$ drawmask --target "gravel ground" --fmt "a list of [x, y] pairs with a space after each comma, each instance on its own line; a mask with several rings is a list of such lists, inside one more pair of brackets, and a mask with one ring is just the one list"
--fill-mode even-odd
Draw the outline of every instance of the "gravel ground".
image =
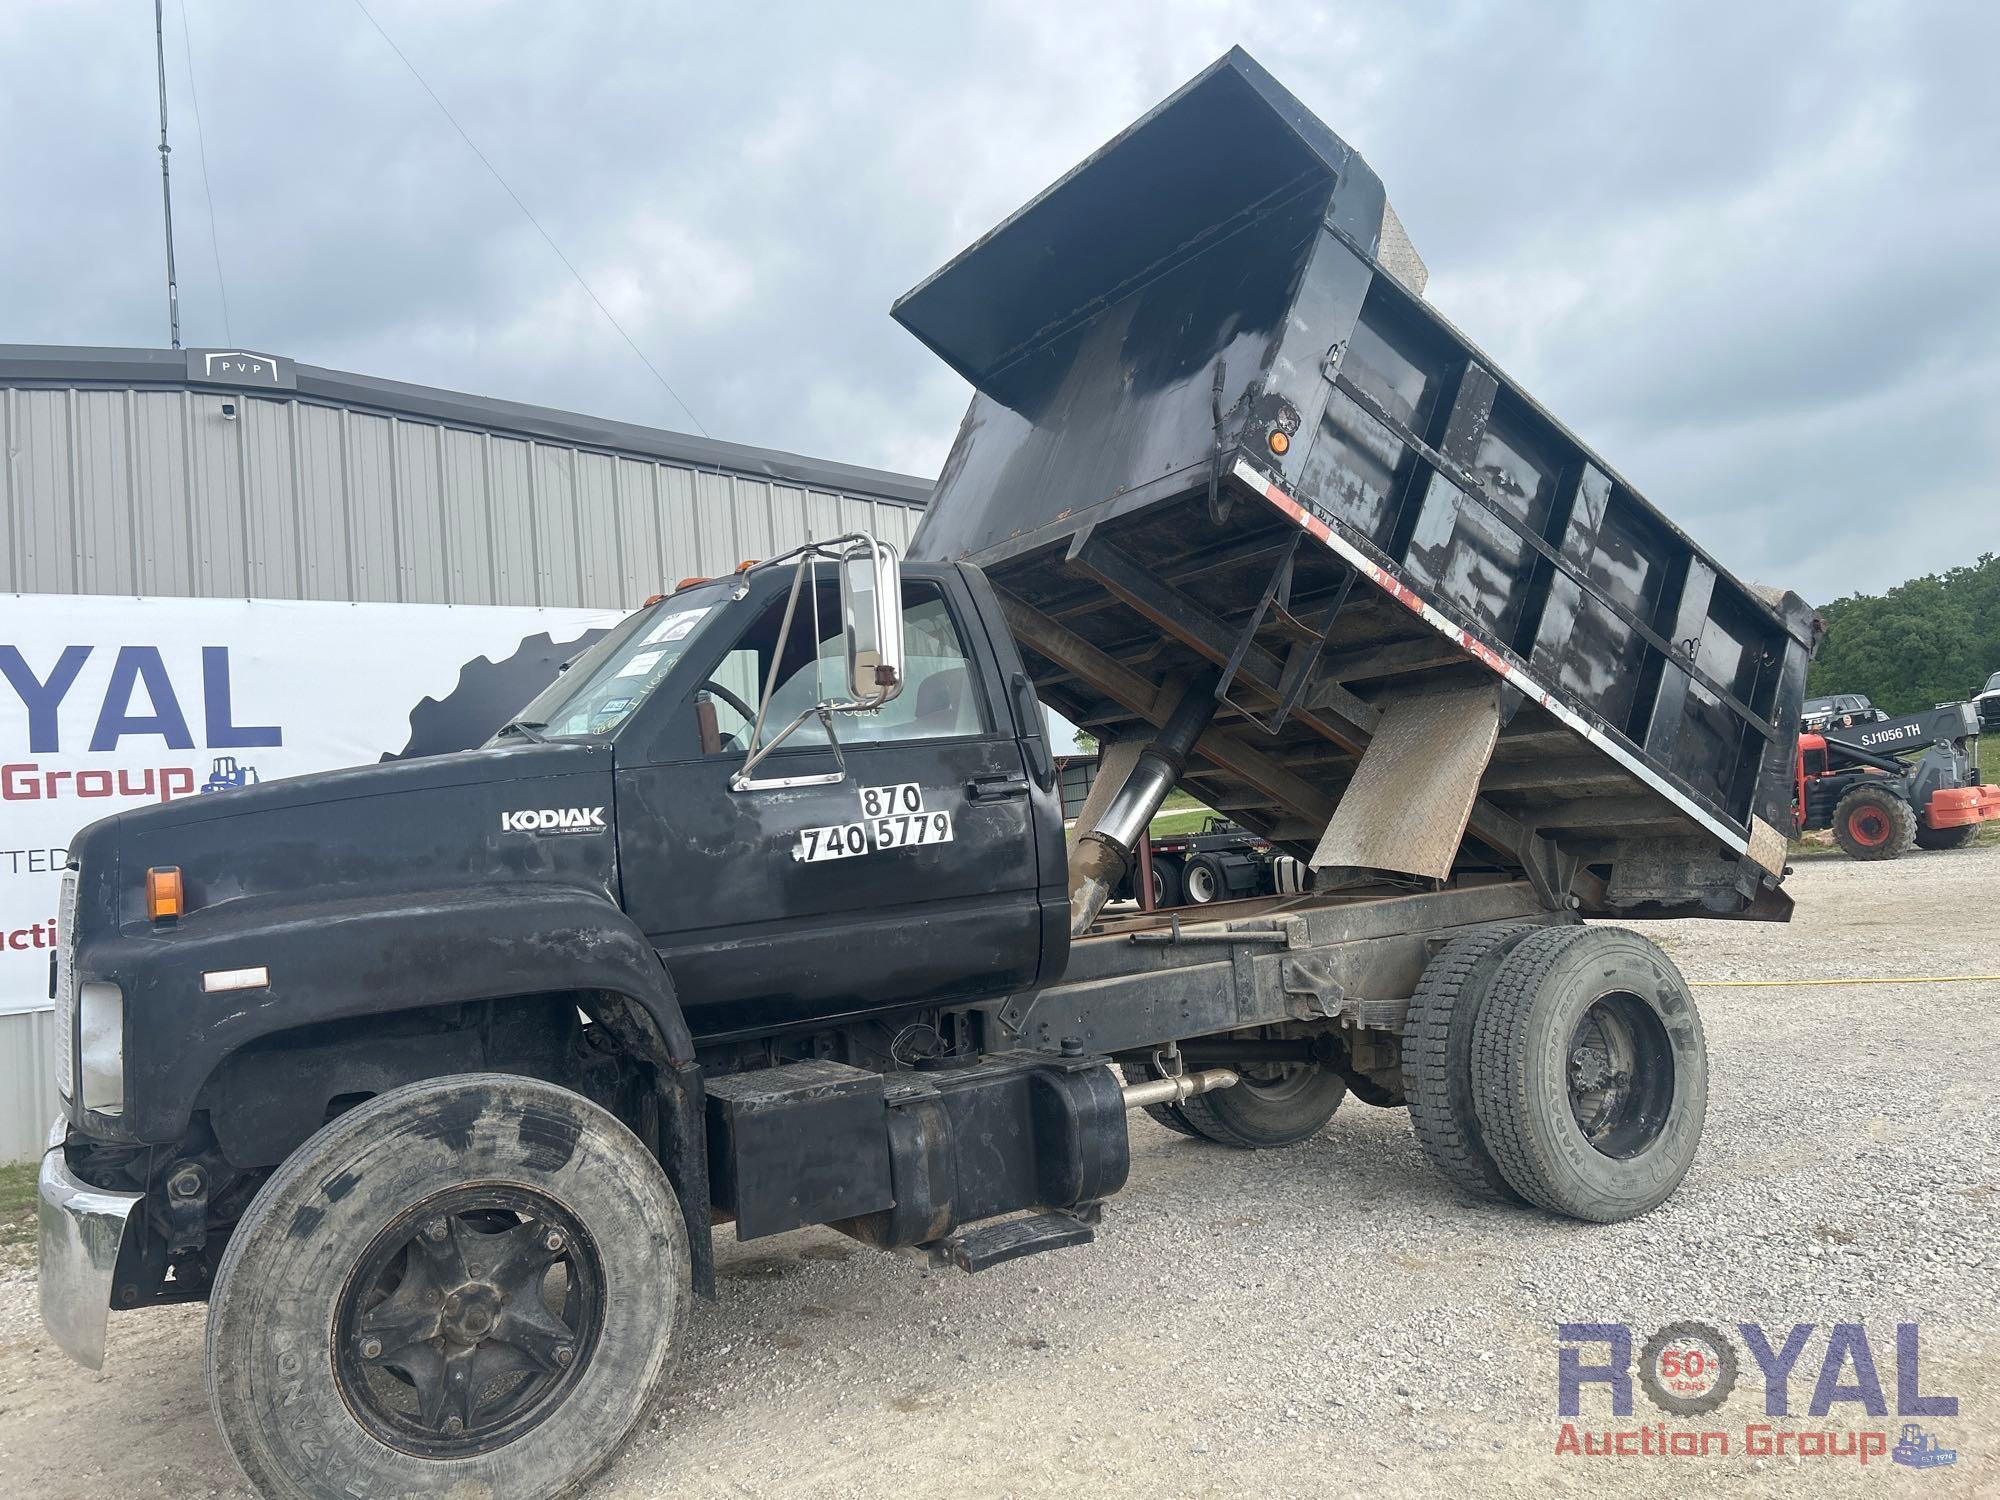
[[[1402, 1114], [1348, 1103], [1320, 1137], [1294, 1150], [1250, 1156], [1180, 1139], [1135, 1116], [1132, 1186], [1112, 1206], [1098, 1244], [965, 1277], [863, 1249], [825, 1230], [721, 1249], [721, 1302], [698, 1310], [681, 1379], [658, 1418], [591, 1493], [602, 1500], [789, 1494], [1119, 1495], [1718, 1494], [1999, 1494], [2000, 1218], [2000, 983], [1700, 989], [1714, 1071], [1704, 1151], [1675, 1199], [1642, 1220], [1600, 1228], [1459, 1202], [1425, 1167]], [[1924, 1391], [1959, 1396], [1959, 1416], [1926, 1423], [1959, 1462], [1935, 1471], [1744, 1453], [1741, 1430], [1763, 1416], [1754, 1365], [1710, 1424], [1734, 1436], [1729, 1457], [1590, 1459], [1556, 1455], [1555, 1323], [1623, 1320], [1644, 1334], [1678, 1319], [1819, 1325], [1793, 1384], [1795, 1410], [1809, 1398], [1829, 1323], [1865, 1321], [1892, 1411], [1866, 1426], [1895, 1428], [1894, 1323], [1922, 1324]], [[212, 1426], [202, 1388], [199, 1309], [115, 1318], [106, 1373], [88, 1376], [51, 1349], [36, 1323], [31, 1272], [0, 1277], [0, 1493], [43, 1498], [243, 1494]], [[1650, 930], [1695, 981], [2000, 973], [1993, 892], [2000, 888], [2000, 847], [1864, 866], [1837, 859], [1801, 863], [1794, 924], [1653, 924]], [[1589, 1397], [1586, 1427], [1651, 1425], [1650, 1408], [1614, 1423]], [[1838, 1416], [1778, 1424], [1813, 1432], [1852, 1425]]]

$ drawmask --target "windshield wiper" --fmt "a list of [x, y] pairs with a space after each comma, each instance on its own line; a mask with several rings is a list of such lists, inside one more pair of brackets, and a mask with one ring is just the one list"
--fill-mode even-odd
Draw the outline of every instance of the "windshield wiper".
[[495, 734], [495, 739], [505, 737], [511, 733], [518, 734], [536, 744], [546, 744], [551, 742], [547, 736], [539, 732], [548, 727], [546, 721], [513, 720], [503, 725]]

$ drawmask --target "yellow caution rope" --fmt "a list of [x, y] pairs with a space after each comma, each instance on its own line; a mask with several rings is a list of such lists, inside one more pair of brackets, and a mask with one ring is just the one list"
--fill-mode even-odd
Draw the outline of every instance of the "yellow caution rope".
[[1686, 982], [1692, 987], [1780, 987], [1886, 985], [1914, 985], [1983, 982], [2000, 982], [2000, 974], [1982, 975], [1829, 978], [1707, 981], [1691, 980]]

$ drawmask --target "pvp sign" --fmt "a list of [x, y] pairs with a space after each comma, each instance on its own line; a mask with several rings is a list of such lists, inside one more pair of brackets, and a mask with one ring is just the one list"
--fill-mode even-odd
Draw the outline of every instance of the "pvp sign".
[[278, 777], [477, 745], [552, 678], [558, 666], [620, 617], [603, 611], [384, 604], [17, 595], [0, 598], [0, 1013], [45, 1006], [65, 848], [74, 832], [90, 822], [145, 803], [232, 792]]

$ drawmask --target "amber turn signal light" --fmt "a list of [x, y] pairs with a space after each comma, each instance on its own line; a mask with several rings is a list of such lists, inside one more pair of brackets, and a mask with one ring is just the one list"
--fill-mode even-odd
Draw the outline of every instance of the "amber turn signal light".
[[177, 919], [184, 911], [182, 874], [178, 867], [155, 867], [148, 870], [146, 876], [147, 913], [150, 920], [156, 922]]
[[1281, 456], [1288, 451], [1290, 443], [1289, 436], [1281, 429], [1275, 429], [1269, 434], [1268, 441], [1269, 448], [1273, 453]]

